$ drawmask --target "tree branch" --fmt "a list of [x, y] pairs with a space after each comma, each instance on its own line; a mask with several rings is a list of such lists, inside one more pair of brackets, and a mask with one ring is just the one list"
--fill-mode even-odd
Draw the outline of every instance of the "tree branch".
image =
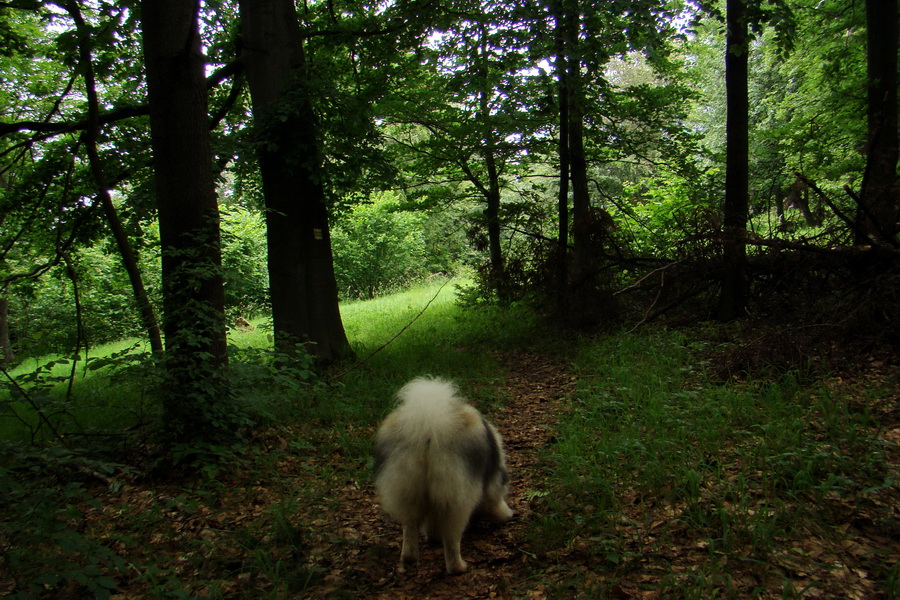
[[[0, 136], [18, 132], [27, 131], [52, 135], [87, 130], [91, 127], [90, 116], [76, 121], [45, 121], [29, 120], [14, 122], [0, 123]], [[129, 106], [124, 106], [99, 114], [97, 123], [101, 126], [136, 117], [149, 115], [149, 106], [144, 104]], [[228, 78], [243, 71], [243, 65], [239, 59], [225, 65], [214, 72], [207, 79], [207, 89], [212, 89]]]

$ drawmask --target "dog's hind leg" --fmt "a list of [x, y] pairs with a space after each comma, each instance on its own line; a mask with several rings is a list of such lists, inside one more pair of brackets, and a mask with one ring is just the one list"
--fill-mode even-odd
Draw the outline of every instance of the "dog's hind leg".
[[443, 544], [445, 562], [447, 573], [452, 575], [464, 573], [467, 569], [467, 565], [461, 556], [461, 539], [468, 521], [469, 515], [459, 511], [449, 511], [441, 525], [441, 536]]
[[443, 544], [446, 568], [448, 573], [452, 575], [464, 573], [467, 569], [467, 563], [462, 559], [460, 550], [461, 540], [461, 536], [457, 536], [452, 538], [448, 537], [444, 539]]
[[419, 556], [419, 532], [420, 528], [419, 523], [403, 523], [403, 534], [400, 566], [398, 570], [402, 573], [407, 571], [408, 569], [415, 568], [418, 562]]

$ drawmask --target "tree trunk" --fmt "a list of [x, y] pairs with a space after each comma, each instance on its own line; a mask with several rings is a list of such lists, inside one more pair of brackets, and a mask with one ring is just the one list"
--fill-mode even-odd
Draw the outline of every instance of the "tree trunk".
[[739, 317], [745, 313], [747, 300], [747, 284], [746, 233], [749, 208], [749, 135], [748, 66], [749, 40], [745, 11], [745, 0], [728, 0], [726, 20], [727, 27], [725, 64], [726, 68], [726, 185], [723, 212], [724, 231], [721, 287], [716, 317], [723, 321], [729, 321]]
[[14, 354], [11, 347], [9, 334], [8, 311], [8, 299], [5, 297], [0, 297], [0, 353], [0, 364], [6, 364], [11, 363], [14, 359]]
[[898, 0], [866, 0], [867, 36], [867, 66], [868, 70], [867, 101], [868, 136], [867, 145], [868, 157], [861, 198], [861, 209], [858, 214], [858, 244], [889, 243], [896, 245], [896, 235], [898, 231], [898, 195], [895, 186], [897, 175], [898, 145], [897, 71], [898, 21], [897, 16]]
[[79, 35], [79, 44], [80, 58], [88, 103], [88, 123], [84, 137], [91, 170], [97, 189], [97, 193], [107, 221], [125, 267], [140, 314], [154, 355], [161, 356], [163, 352], [162, 335], [156, 315], [145, 288], [138, 264], [127, 235], [111, 198], [97, 147], [97, 140], [99, 133], [99, 105], [92, 59], [90, 31], [87, 27], [78, 4], [73, 2], [68, 5], [68, 10], [76, 24]]
[[590, 199], [588, 187], [587, 166], [583, 137], [584, 123], [584, 94], [579, 45], [580, 14], [576, 3], [569, 3], [564, 10], [564, 28], [563, 33], [567, 67], [568, 101], [568, 121], [560, 125], [568, 129], [568, 153], [572, 192], [573, 267], [573, 282], [577, 285], [586, 283], [592, 276], [595, 254], [592, 244], [592, 230], [590, 214]]
[[560, 2], [554, 2], [556, 58], [556, 72], [558, 80], [559, 122], [559, 137], [558, 144], [559, 166], [558, 220], [557, 251], [557, 289], [560, 294], [564, 294], [568, 284], [569, 213], [569, 184], [570, 170], [569, 147], [569, 106], [568, 63], [565, 52], [564, 19], [563, 9]]
[[223, 412], [224, 390], [223, 368], [227, 363], [227, 350], [217, 200], [214, 185], [208, 123], [206, 86], [197, 20], [200, 0], [144, 0], [141, 5], [152, 144], [162, 252], [162, 265], [167, 384], [164, 399], [166, 422], [172, 433], [182, 439], [201, 437], [214, 430], [226, 428], [230, 415]]
[[291, 352], [297, 343], [302, 343], [322, 362], [326, 363], [352, 356], [340, 316], [324, 190], [319, 173], [322, 165], [316, 119], [311, 100], [304, 86], [308, 79], [300, 29], [292, 0], [240, 0], [244, 47], [243, 58], [252, 101], [255, 127], [259, 142], [259, 161], [267, 212], [268, 267], [276, 347]]
[[487, 224], [492, 283], [502, 301], [505, 297], [505, 269], [501, 241], [500, 207], [501, 199], [500, 183], [496, 157], [496, 135], [492, 126], [489, 102], [493, 89], [490, 80], [489, 66], [487, 60], [488, 44], [486, 27], [481, 23], [481, 44], [479, 50], [480, 70], [479, 110], [483, 127], [483, 154], [488, 178], [485, 192], [486, 208], [484, 212]]

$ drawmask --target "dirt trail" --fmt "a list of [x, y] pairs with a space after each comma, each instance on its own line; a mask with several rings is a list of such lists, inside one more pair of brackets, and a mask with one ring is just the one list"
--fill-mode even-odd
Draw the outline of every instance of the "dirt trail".
[[443, 550], [439, 544], [423, 545], [418, 571], [404, 575], [396, 572], [399, 555], [400, 527], [385, 517], [376, 506], [372, 486], [348, 486], [341, 493], [340, 509], [316, 522], [323, 536], [313, 553], [326, 557], [324, 585], [318, 586], [310, 597], [323, 598], [360, 589], [355, 598], [402, 600], [507, 598], [512, 587], [521, 595], [528, 554], [522, 549], [526, 544], [526, 522], [531, 512], [527, 492], [535, 487], [534, 476], [538, 450], [550, 442], [552, 427], [564, 398], [572, 388], [574, 377], [565, 367], [542, 355], [514, 353], [497, 355], [507, 372], [504, 387], [497, 391], [508, 399], [503, 411], [492, 416], [505, 439], [511, 480], [508, 501], [516, 515], [512, 521], [501, 525], [475, 522], [463, 537], [462, 553], [469, 566], [468, 573], [448, 577], [444, 572]]

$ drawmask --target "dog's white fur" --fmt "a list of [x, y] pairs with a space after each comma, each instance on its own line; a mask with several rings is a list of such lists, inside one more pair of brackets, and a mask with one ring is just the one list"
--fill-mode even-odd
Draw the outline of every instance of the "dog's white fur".
[[454, 385], [442, 379], [419, 378], [407, 383], [398, 393], [399, 405], [385, 420], [377, 433], [375, 453], [376, 487], [382, 507], [404, 527], [400, 570], [415, 566], [419, 557], [419, 533], [434, 534], [442, 540], [447, 573], [463, 573], [468, 568], [460, 553], [461, 538], [472, 514], [477, 510], [499, 521], [510, 519], [513, 513], [505, 501], [508, 481], [502, 439], [494, 426], [483, 419], [479, 412], [460, 398]]

